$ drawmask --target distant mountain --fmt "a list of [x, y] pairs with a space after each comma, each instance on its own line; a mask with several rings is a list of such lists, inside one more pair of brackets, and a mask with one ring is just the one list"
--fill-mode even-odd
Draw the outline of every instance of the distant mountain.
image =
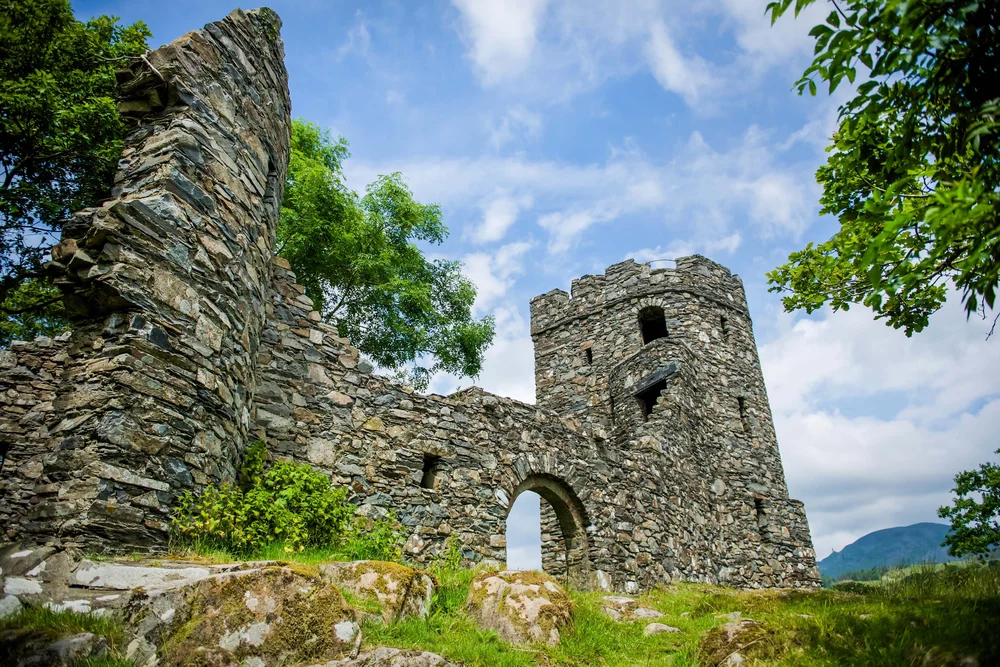
[[940, 546], [951, 527], [946, 524], [925, 522], [903, 527], [896, 527], [875, 531], [862, 537], [839, 552], [835, 551], [818, 563], [821, 575], [835, 579], [844, 573], [880, 567], [888, 567], [926, 562], [942, 563], [954, 560], [947, 552], [947, 548]]

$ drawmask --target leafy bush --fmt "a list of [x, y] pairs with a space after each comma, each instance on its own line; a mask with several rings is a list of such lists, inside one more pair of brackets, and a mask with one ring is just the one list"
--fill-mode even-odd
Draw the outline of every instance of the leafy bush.
[[405, 536], [394, 514], [390, 512], [385, 519], [371, 519], [361, 516], [355, 516], [349, 526], [348, 534], [342, 545], [343, 556], [351, 560], [378, 560], [394, 562], [399, 562], [402, 557], [402, 547]]
[[334, 487], [326, 476], [306, 464], [280, 461], [269, 466], [265, 442], [259, 441], [247, 449], [240, 475], [240, 485], [207, 486], [200, 494], [184, 493], [179, 499], [173, 520], [174, 534], [184, 543], [194, 543], [243, 555], [258, 551], [274, 544], [283, 544], [286, 551], [297, 551], [309, 547], [337, 548], [350, 557], [385, 560], [400, 560], [403, 534], [394, 518], [373, 521], [355, 515], [356, 507], [347, 501], [347, 489]]

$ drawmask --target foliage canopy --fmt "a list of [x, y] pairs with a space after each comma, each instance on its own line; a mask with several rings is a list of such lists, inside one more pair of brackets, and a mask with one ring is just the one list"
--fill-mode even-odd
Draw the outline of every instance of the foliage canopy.
[[[823, 189], [820, 212], [838, 216], [841, 227], [829, 240], [793, 253], [787, 263], [768, 273], [771, 291], [782, 292], [785, 309], [811, 312], [827, 304], [840, 311], [860, 302], [874, 311], [876, 318], [911, 335], [927, 326], [928, 317], [944, 303], [951, 285], [962, 291], [967, 314], [994, 308], [1000, 273], [1000, 141], [1000, 3], [976, 0], [834, 0], [827, 21], [812, 28], [816, 57], [796, 85], [800, 93], [817, 94], [817, 81], [827, 82], [831, 93], [846, 80], [851, 84], [861, 75], [854, 97], [840, 107], [839, 128], [833, 138], [828, 162], [816, 172]], [[793, 0], [777, 0], [767, 6], [773, 23], [792, 6]], [[796, 14], [816, 0], [794, 0]]]
[[84, 24], [74, 19], [68, 0], [0, 0], [0, 213], [0, 317], [15, 324], [0, 331], [0, 344], [7, 344], [12, 337], [48, 333], [59, 325], [59, 293], [42, 280], [42, 265], [64, 219], [74, 211], [100, 202], [108, 193], [126, 129], [117, 109], [115, 70], [126, 64], [128, 57], [145, 53], [150, 32], [141, 21], [123, 28], [114, 16], [98, 16]]
[[336, 141], [314, 124], [296, 119], [292, 126], [292, 147], [278, 232], [277, 252], [288, 260], [321, 316], [380, 366], [397, 369], [410, 365], [409, 380], [418, 388], [425, 388], [431, 375], [440, 370], [463, 376], [478, 376], [483, 354], [495, 334], [492, 317], [474, 318], [471, 312], [476, 293], [474, 285], [462, 275], [460, 262], [427, 258], [417, 243], [439, 245], [448, 234], [438, 206], [418, 203], [398, 173], [379, 177], [361, 198], [345, 185], [342, 164], [349, 155], [347, 140], [340, 136]]
[[977, 555], [985, 555], [1000, 545], [1000, 465], [988, 462], [981, 465], [978, 470], [962, 472], [956, 475], [954, 492], [956, 496], [953, 507], [940, 507], [938, 511], [940, 517], [952, 520], [952, 528], [943, 545], [949, 546], [949, 553], [954, 556]]

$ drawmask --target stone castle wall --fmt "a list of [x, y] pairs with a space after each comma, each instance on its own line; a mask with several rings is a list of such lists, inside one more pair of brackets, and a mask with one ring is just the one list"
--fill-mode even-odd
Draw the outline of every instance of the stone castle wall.
[[[424, 396], [375, 375], [356, 349], [321, 321], [285, 260], [273, 257], [274, 235], [288, 150], [289, 106], [277, 17], [268, 10], [237, 12], [156, 51], [122, 77], [131, 96], [123, 106], [139, 123], [128, 139], [112, 201], [79, 214], [67, 225], [52, 265], [78, 322], [70, 339], [18, 344], [0, 355], [0, 441], [10, 446], [0, 489], [7, 539], [53, 540], [105, 550], [161, 549], [166, 544], [169, 508], [181, 492], [233, 478], [247, 441], [263, 436], [276, 456], [310, 463], [348, 487], [366, 515], [394, 512], [409, 533], [405, 552], [417, 562], [430, 559], [454, 536], [469, 562], [506, 560], [505, 519], [515, 499], [526, 490], [542, 495], [544, 569], [582, 585], [631, 591], [674, 580], [721, 582], [741, 586], [813, 586], [819, 582], [802, 504], [788, 499], [742, 287], [724, 268], [700, 257], [680, 259], [676, 270], [662, 272], [630, 261], [574, 282], [573, 297], [557, 290], [532, 300], [532, 331], [536, 349], [536, 406], [472, 389], [445, 396]], [[665, 310], [668, 336], [644, 345], [635, 324], [638, 310], [652, 303]], [[634, 394], [652, 380], [666, 382], [652, 413], [646, 416]]]

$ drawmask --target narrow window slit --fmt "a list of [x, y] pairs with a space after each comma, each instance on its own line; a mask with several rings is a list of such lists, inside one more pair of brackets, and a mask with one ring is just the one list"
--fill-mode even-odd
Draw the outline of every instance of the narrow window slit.
[[423, 472], [420, 487], [426, 489], [436, 489], [439, 482], [441, 471], [441, 457], [425, 453], [423, 459]]
[[667, 386], [666, 380], [661, 380], [648, 388], [637, 394], [636, 397], [641, 407], [644, 421], [648, 421], [649, 417], [652, 413], [662, 392]]
[[593, 362], [593, 353], [592, 348], [585, 348], [585, 355], [586, 363], [590, 366]]
[[746, 405], [746, 399], [743, 397], [738, 397], [738, 403], [741, 422], [744, 432], [750, 433], [750, 425]]
[[764, 514], [763, 507], [761, 498], [754, 498], [755, 515], [758, 527], [760, 527], [764, 518]]
[[729, 329], [728, 320], [726, 316], [721, 316], [721, 326], [722, 334], [724, 339], [728, 340], [730, 331]]

